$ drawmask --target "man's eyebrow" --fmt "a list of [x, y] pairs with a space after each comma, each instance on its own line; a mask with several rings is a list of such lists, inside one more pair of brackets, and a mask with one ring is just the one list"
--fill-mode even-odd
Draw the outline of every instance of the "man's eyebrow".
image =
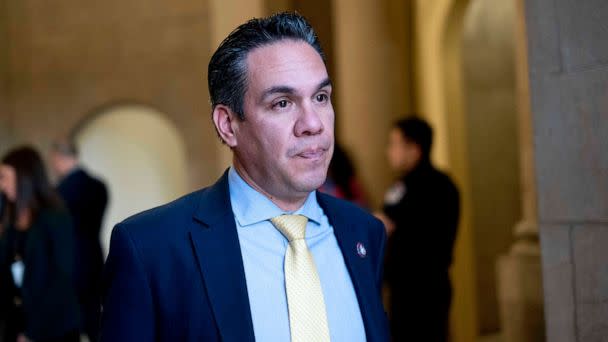
[[325, 80], [321, 82], [317, 88], [319, 90], [328, 86], [332, 87], [332, 83], [330, 79], [328, 78], [325, 79]]
[[[282, 85], [274, 86], [267, 89], [263, 92], [261, 97], [262, 101], [272, 95], [277, 94], [287, 94], [291, 95], [296, 93], [296, 91], [293, 87]], [[321, 82], [317, 87], [317, 91], [328, 86], [332, 86], [331, 79], [327, 78]]]
[[295, 89], [291, 87], [287, 86], [273, 86], [273, 87], [266, 89], [262, 94], [261, 99], [264, 100], [268, 97], [275, 94], [293, 94], [295, 93]]

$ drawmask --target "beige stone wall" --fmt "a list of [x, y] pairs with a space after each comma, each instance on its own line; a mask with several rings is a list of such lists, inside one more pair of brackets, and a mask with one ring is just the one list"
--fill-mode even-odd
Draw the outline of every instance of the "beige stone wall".
[[347, 149], [353, 156], [361, 178], [370, 195], [372, 206], [376, 208], [381, 204], [384, 192], [394, 178], [387, 164], [385, 153], [388, 132], [393, 121], [412, 111], [412, 104], [409, 74], [411, 72], [408, 49], [409, 30], [408, 7], [402, 2], [387, 0], [372, 2], [361, 0], [353, 1], [337, 0], [333, 2], [335, 51], [335, 88], [334, 97], [339, 103], [336, 114], [337, 134]]
[[6, 0], [0, 0], [0, 155], [4, 153], [7, 148], [12, 144], [12, 126], [10, 105], [8, 92], [9, 84], [8, 73], [9, 63], [8, 24], [8, 12], [4, 10], [6, 4]]
[[115, 103], [140, 103], [148, 105], [166, 114], [176, 125], [185, 138], [190, 168], [189, 181], [191, 189], [210, 183], [218, 174], [215, 167], [216, 155], [206, 87], [206, 68], [209, 56], [210, 45], [207, 1], [198, 0], [154, 1], [123, 1], [113, 0], [96, 2], [27, 0], [23, 1], [7, 1], [10, 67], [8, 91], [14, 134], [17, 142], [32, 142], [44, 150], [55, 136], [68, 133], [86, 118]]
[[529, 58], [529, 74], [533, 120], [534, 152], [538, 215], [542, 252], [543, 278], [547, 340], [551, 342], [584, 342], [606, 341], [608, 330], [606, 319], [608, 315], [608, 213], [608, 115], [608, 45], [606, 41], [606, 22], [608, 7], [605, 0], [571, 1], [529, 0], [525, 3]]

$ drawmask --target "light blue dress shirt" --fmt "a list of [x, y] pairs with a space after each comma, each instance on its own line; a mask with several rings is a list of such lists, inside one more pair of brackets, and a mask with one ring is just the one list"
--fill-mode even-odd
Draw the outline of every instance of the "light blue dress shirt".
[[287, 240], [272, 224], [269, 219], [282, 214], [301, 214], [309, 218], [305, 236], [306, 242], [314, 258], [319, 275], [324, 296], [331, 340], [335, 342], [343, 341], [354, 342], [366, 340], [364, 326], [355, 291], [332, 227], [317, 200], [315, 191], [310, 194], [302, 207], [294, 212], [284, 212], [265, 196], [255, 190], [244, 181], [232, 167], [228, 176], [231, 205], [234, 213], [243, 261], [253, 324], [256, 341], [267, 342], [279, 341], [283, 342], [290, 341], [290, 333], [287, 301], [284, 277], [284, 258], [288, 244]]

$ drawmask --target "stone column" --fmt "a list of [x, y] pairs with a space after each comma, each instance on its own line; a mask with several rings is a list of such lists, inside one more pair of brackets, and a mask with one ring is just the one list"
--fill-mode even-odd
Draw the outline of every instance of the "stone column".
[[534, 172], [532, 122], [528, 77], [527, 47], [525, 17], [523, 0], [515, 0], [517, 9], [515, 20], [515, 52], [517, 99], [519, 128], [520, 172], [522, 199], [522, 218], [514, 228], [515, 242], [508, 253], [499, 258], [497, 263], [498, 295], [503, 341], [508, 342], [535, 342], [544, 340], [544, 330], [540, 249], [538, 234], [536, 195]]
[[542, 251], [542, 264], [547, 340], [551, 342], [582, 342], [607, 341], [608, 331], [608, 162], [608, 46], [606, 39], [606, 19], [608, 15], [608, 3], [604, 0], [525, 0], [528, 35], [530, 92], [533, 123], [534, 151], [539, 227]]

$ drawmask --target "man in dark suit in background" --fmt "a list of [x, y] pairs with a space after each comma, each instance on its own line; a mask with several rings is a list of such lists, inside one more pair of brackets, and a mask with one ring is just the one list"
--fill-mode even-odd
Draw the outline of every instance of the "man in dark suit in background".
[[98, 179], [93, 177], [79, 166], [77, 146], [71, 141], [58, 141], [53, 144], [51, 154], [51, 165], [59, 180], [57, 189], [73, 219], [75, 231], [75, 263], [74, 278], [82, 313], [82, 332], [86, 334], [90, 341], [96, 341], [99, 333], [100, 315], [100, 285], [103, 266], [103, 256], [100, 241], [100, 233], [102, 222], [108, 199], [107, 189], [104, 183]]
[[318, 39], [309, 23], [297, 14], [284, 13], [266, 18], [252, 20], [240, 26], [223, 41], [211, 59], [208, 76], [215, 128], [221, 139], [233, 152], [233, 165], [215, 185], [125, 220], [114, 228], [105, 272], [101, 341], [317, 341], [385, 341], [389, 340], [388, 325], [381, 299], [382, 267], [386, 234], [380, 221], [350, 203], [316, 192], [325, 180], [334, 145], [334, 113], [330, 98], [332, 90]]
[[460, 207], [458, 190], [449, 177], [432, 165], [430, 157], [432, 142], [432, 128], [422, 119], [413, 117], [396, 121], [390, 133], [387, 153], [390, 164], [394, 170], [400, 173], [402, 177], [387, 191], [383, 212], [378, 215], [389, 231], [389, 248], [387, 253], [386, 278], [391, 294], [390, 307], [392, 336], [395, 341], [411, 340], [415, 341], [444, 342], [449, 340], [449, 312], [452, 294], [449, 272], [458, 225]]

